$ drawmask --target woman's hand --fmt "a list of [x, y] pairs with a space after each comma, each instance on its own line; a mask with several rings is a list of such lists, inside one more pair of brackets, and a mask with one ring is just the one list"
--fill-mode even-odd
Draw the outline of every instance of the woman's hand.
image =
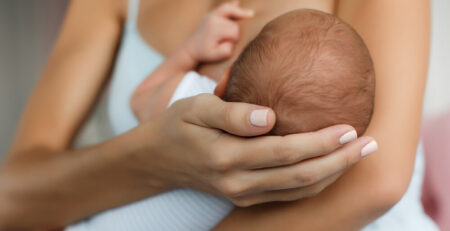
[[217, 8], [206, 15], [202, 20], [194, 33], [185, 43], [183, 47], [193, 60], [200, 62], [214, 62], [223, 60], [229, 58], [233, 52], [234, 44], [239, 40], [239, 25], [234, 20], [251, 18], [254, 14], [253, 11], [244, 9], [239, 6], [239, 1], [234, 1], [232, 2], [224, 3]]
[[290, 135], [282, 137], [274, 136], [252, 137], [264, 134], [271, 130], [275, 122], [275, 114], [271, 109], [243, 103], [230, 103], [224, 102], [214, 95], [204, 94], [175, 102], [160, 118], [142, 125], [143, 131], [148, 133], [147, 125], [154, 135], [148, 139], [148, 150], [140, 153], [151, 153], [151, 155], [145, 154], [138, 157], [139, 161], [130, 157], [134, 164], [144, 164], [142, 170], [149, 171], [162, 182], [166, 182], [169, 188], [187, 187], [226, 197], [238, 206], [245, 206], [272, 201], [288, 201], [315, 195], [338, 178], [341, 172], [355, 163], [364, 155], [374, 151], [373, 147], [374, 143], [372, 137], [363, 137], [356, 140], [356, 134], [350, 125], [337, 125], [314, 132]]

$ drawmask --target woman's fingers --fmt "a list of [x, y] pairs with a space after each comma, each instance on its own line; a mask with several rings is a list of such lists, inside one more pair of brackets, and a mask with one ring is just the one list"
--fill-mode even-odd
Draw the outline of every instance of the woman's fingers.
[[[264, 202], [257, 194], [273, 193], [270, 201], [276, 200], [289, 200], [305, 197], [310, 191], [306, 190], [312, 188], [318, 190], [330, 183], [325, 180], [341, 172], [358, 161], [363, 156], [376, 150], [376, 142], [370, 137], [362, 137], [356, 140], [356, 133], [353, 127], [346, 125], [337, 125], [313, 132], [283, 136], [264, 136], [248, 138], [242, 136], [256, 136], [264, 134], [271, 130], [275, 122], [275, 114], [271, 109], [264, 107], [243, 103], [231, 103], [222, 101], [219, 97], [209, 94], [204, 94], [179, 101], [173, 105], [169, 111], [180, 118], [183, 123], [196, 126], [180, 126], [185, 129], [195, 128], [189, 136], [189, 147], [196, 147], [196, 152], [190, 152], [190, 158], [184, 159], [183, 163], [188, 162], [193, 166], [197, 166], [199, 170], [194, 176], [205, 177], [202, 181], [210, 182], [214, 192], [231, 199], [253, 195], [254, 199], [244, 203], [250, 204]], [[194, 188], [197, 181], [182, 183]], [[219, 129], [238, 136], [222, 133], [215, 129]], [[197, 156], [198, 164], [194, 160], [192, 156]], [[186, 134], [181, 131], [174, 134]], [[295, 191], [304, 193], [295, 195]], [[284, 191], [293, 193], [280, 194]], [[280, 199], [278, 195], [286, 195]], [[191, 140], [192, 136], [198, 139]]]
[[[330, 153], [346, 143], [356, 140], [356, 133], [353, 127], [346, 125], [336, 125], [313, 132], [288, 135], [283, 137], [279, 136], [267, 136], [244, 140], [238, 146], [234, 140], [228, 140], [234, 137], [223, 137], [222, 145], [230, 149], [228, 153], [229, 157], [235, 159], [237, 166], [243, 169], [255, 169], [280, 166], [293, 164], [309, 158], [318, 157]], [[235, 145], [228, 145], [228, 143], [233, 144]], [[232, 157], [236, 154], [236, 158]]]
[[[253, 170], [245, 170], [245, 168], [234, 166], [239, 156], [230, 151], [231, 155], [227, 156], [222, 152], [223, 154], [212, 159], [214, 164], [219, 172], [224, 172], [223, 176], [215, 181], [215, 187], [227, 197], [232, 198], [277, 190], [300, 188], [308, 187], [319, 183], [333, 175], [343, 171], [357, 162], [364, 156], [376, 151], [376, 143], [372, 137], [362, 137], [357, 140], [347, 144], [327, 155], [309, 159], [293, 164], [277, 167]], [[233, 149], [237, 147], [230, 147]]]
[[246, 185], [247, 187], [244, 193], [255, 193], [270, 190], [274, 190], [298, 188], [313, 185], [335, 174], [344, 170], [358, 162], [362, 157], [361, 151], [368, 145], [370, 146], [374, 139], [370, 137], [361, 137], [358, 140], [348, 144], [330, 154], [317, 158], [308, 159], [293, 165], [281, 167], [257, 170], [243, 173], [236, 181], [240, 181], [240, 183]]
[[299, 199], [306, 198], [314, 196], [318, 194], [331, 184], [337, 180], [343, 172], [340, 172], [335, 174], [324, 179], [316, 184], [304, 187], [298, 188], [269, 191], [248, 196], [238, 197], [230, 199], [234, 204], [241, 207], [245, 207], [254, 205], [268, 202], [281, 201], [294, 201]]
[[255, 136], [265, 134], [271, 130], [275, 123], [275, 113], [269, 108], [243, 103], [235, 103], [225, 102], [215, 95], [209, 94], [204, 94], [189, 98], [189, 113], [183, 113], [183, 119], [185, 122], [209, 128], [216, 128], [238, 136]]

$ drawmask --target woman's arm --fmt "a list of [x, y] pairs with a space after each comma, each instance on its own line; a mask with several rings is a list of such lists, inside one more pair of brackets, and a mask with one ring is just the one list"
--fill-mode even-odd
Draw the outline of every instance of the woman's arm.
[[419, 134], [423, 96], [428, 64], [430, 15], [429, 1], [391, 0], [364, 1], [340, 0], [337, 14], [351, 24], [363, 37], [373, 57], [376, 75], [376, 89], [374, 115], [367, 133], [379, 141], [379, 150], [376, 154], [361, 162], [347, 172], [331, 186], [315, 197], [295, 202], [272, 204], [237, 209], [218, 226], [216, 230], [287, 230], [291, 229], [306, 230], [358, 230], [384, 213], [400, 199], [408, 187], [412, 173]]
[[[118, 139], [97, 147], [76, 151], [67, 150], [76, 131], [91, 109], [100, 90], [111, 69], [120, 37], [124, 18], [125, 1], [100, 1], [77, 0], [71, 2], [63, 27], [46, 68], [30, 99], [22, 117], [14, 142], [0, 173], [0, 227], [11, 224], [35, 227], [45, 227], [49, 224], [58, 225], [67, 221], [66, 218], [79, 213], [87, 205], [77, 203], [81, 197], [91, 194], [92, 203], [104, 203], [99, 194], [108, 195], [107, 182], [96, 185], [92, 184], [99, 181], [85, 181], [87, 177], [99, 178], [93, 170], [106, 168], [104, 155], [119, 152], [114, 148], [122, 142]], [[114, 171], [108, 171], [102, 179], [115, 177]], [[92, 153], [102, 153], [97, 156]], [[57, 210], [56, 207], [65, 208]]]

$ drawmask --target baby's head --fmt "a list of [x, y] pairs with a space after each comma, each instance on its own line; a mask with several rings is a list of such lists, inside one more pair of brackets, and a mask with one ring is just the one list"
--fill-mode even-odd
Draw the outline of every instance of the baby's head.
[[271, 134], [280, 135], [311, 131], [337, 124], [351, 124], [360, 135], [365, 131], [370, 121], [373, 110], [375, 81], [373, 64], [368, 50], [360, 36], [349, 25], [332, 15], [313, 10], [295, 10], [279, 17], [267, 24], [256, 38], [247, 46], [231, 68], [227, 87], [223, 96], [226, 101], [237, 102], [244, 102], [266, 106], [273, 108], [277, 116], [277, 121]]

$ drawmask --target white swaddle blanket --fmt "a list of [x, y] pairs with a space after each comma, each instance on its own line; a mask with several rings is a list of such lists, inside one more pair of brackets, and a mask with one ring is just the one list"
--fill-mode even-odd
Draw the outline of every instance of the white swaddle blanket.
[[[227, 215], [234, 208], [233, 204], [224, 199], [204, 193], [187, 189], [178, 189], [161, 194], [127, 205], [106, 211], [78, 223], [67, 228], [66, 231], [129, 231], [168, 230], [172, 231], [185, 230], [199, 231], [211, 229]], [[366, 227], [363, 231], [393, 231], [404, 230], [431, 231], [438, 230], [428, 217], [423, 213], [420, 202], [420, 190], [423, 174], [423, 159], [421, 148], [419, 148], [412, 182], [403, 199], [392, 209], [381, 218]], [[180, 99], [204, 93], [213, 93], [217, 83], [195, 72], [190, 72], [185, 75], [175, 91], [169, 105]]]

